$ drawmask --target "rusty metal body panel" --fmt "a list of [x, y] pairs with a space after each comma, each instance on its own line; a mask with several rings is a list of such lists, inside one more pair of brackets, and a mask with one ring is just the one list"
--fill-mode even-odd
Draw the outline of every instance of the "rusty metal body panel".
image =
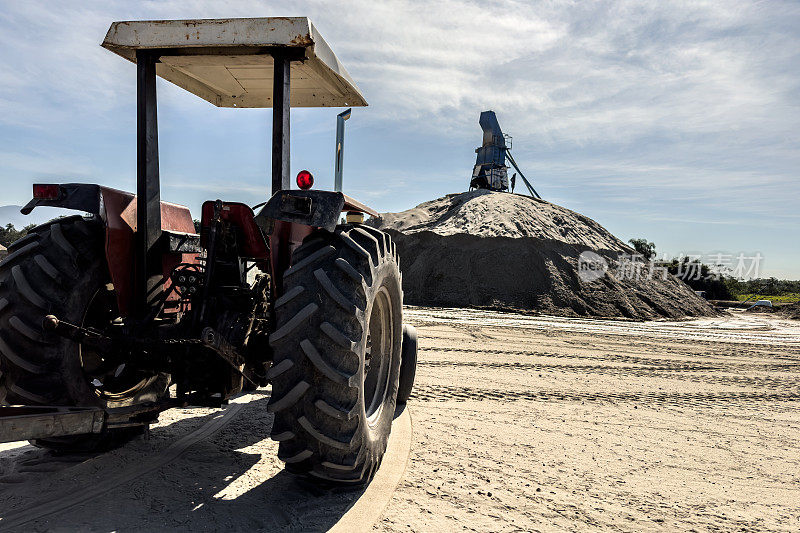
[[366, 106], [366, 101], [349, 74], [309, 19], [305, 17], [272, 17], [262, 18], [142, 21], [114, 22], [109, 29], [102, 46], [135, 63], [137, 50], [157, 50], [160, 56], [155, 74], [220, 107], [271, 107], [273, 87], [273, 52], [279, 48], [294, 54], [291, 69], [292, 86], [290, 98], [292, 107]]
[[[115, 288], [120, 312], [126, 317], [130, 313], [134, 287], [133, 280], [135, 265], [135, 236], [137, 229], [137, 208], [136, 195], [129, 192], [93, 184], [77, 184], [73, 183], [59, 185], [61, 193], [58, 199], [33, 199], [21, 211], [28, 215], [36, 206], [48, 206], [79, 210], [99, 216], [104, 222], [106, 226], [105, 253], [110, 275]], [[167, 231], [194, 234], [194, 226], [191, 214], [187, 207], [167, 202], [160, 202], [161, 229]], [[167, 289], [170, 283], [169, 275], [174, 267], [181, 263], [197, 263], [197, 253], [170, 253], [167, 249], [162, 260], [163, 288]], [[178, 297], [172, 293], [167, 299], [173, 300]]]
[[[232, 223], [238, 227], [242, 233], [243, 238], [242, 247], [242, 257], [253, 259], [266, 260], [269, 253], [265, 238], [254, 221], [254, 214], [251, 208], [245, 204], [237, 202], [223, 202], [220, 218], [224, 221]], [[202, 204], [201, 217], [201, 227], [206, 228], [210, 227], [214, 211], [214, 201], [207, 201]], [[203, 247], [207, 247], [207, 238], [201, 233], [201, 243]]]
[[[106, 253], [110, 274], [116, 290], [119, 309], [123, 316], [128, 316], [131, 310], [134, 286], [132, 282], [135, 262], [135, 235], [137, 228], [137, 207], [136, 196], [131, 193], [101, 187], [103, 215], [107, 223]], [[180, 205], [161, 201], [161, 230], [188, 233], [194, 233], [193, 219], [188, 208]], [[168, 276], [179, 263], [197, 263], [197, 253], [169, 253], [165, 251], [162, 258], [163, 289], [167, 290], [171, 282]], [[178, 296], [174, 292], [169, 294], [167, 300], [177, 300]]]
[[[106, 221], [106, 256], [110, 275], [116, 291], [119, 309], [122, 315], [126, 316], [130, 313], [133, 294], [133, 280], [135, 247], [135, 234], [137, 226], [135, 194], [105, 187], [100, 187], [100, 216]], [[165, 230], [188, 233], [194, 233], [194, 226], [190, 211], [187, 207], [161, 201], [161, 228]], [[194, 263], [197, 259], [197, 254], [164, 253], [163, 263], [164, 287], [166, 290], [170, 284], [169, 275], [173, 268], [182, 262]], [[168, 299], [176, 299], [177, 295], [171, 294]]]

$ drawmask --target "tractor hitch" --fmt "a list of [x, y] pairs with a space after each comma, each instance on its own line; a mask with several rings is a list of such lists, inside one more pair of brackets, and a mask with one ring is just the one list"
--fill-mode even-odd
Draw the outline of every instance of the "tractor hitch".
[[[145, 362], [153, 357], [146, 357], [146, 353], [160, 347], [199, 345], [218, 356], [251, 383], [257, 386], [266, 385], [266, 378], [255, 373], [246, 363], [245, 357], [219, 332], [210, 327], [204, 327], [199, 340], [186, 338], [155, 340], [136, 340], [126, 337], [111, 338], [96, 331], [69, 323], [59, 319], [53, 315], [47, 315], [43, 321], [42, 326], [45, 331], [52, 331], [60, 336], [82, 344], [105, 354], [110, 354], [121, 350], [130, 353], [140, 352], [139, 362]], [[165, 368], [161, 370], [170, 370]]]
[[[108, 357], [105, 364], [112, 360], [116, 361], [113, 366], [118, 366], [121, 360], [118, 354], [125, 354], [132, 357], [140, 367], [144, 366], [151, 367], [157, 371], [170, 370], [164, 366], [164, 361], [155, 354], [153, 350], [162, 345], [164, 341], [149, 339], [139, 339], [122, 334], [111, 336], [105, 335], [93, 329], [75, 325], [59, 319], [54, 315], [48, 315], [43, 319], [42, 326], [43, 330], [52, 332], [64, 338], [71, 340]], [[133, 360], [129, 359], [127, 365]]]

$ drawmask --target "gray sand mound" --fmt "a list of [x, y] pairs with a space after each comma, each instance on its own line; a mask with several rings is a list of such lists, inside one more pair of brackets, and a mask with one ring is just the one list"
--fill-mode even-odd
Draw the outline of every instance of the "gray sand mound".
[[[372, 225], [391, 233], [401, 254], [405, 301], [413, 305], [493, 307], [536, 311], [547, 314], [573, 316], [624, 317], [639, 319], [664, 317], [707, 316], [715, 314], [711, 306], [682, 282], [671, 276], [666, 279], [622, 276], [618, 280], [614, 274], [619, 254], [630, 254], [634, 251], [593, 220], [557, 205], [525, 196], [479, 190], [465, 193], [448, 195], [400, 213], [387, 213], [371, 221]], [[578, 255], [588, 249], [608, 260], [610, 271], [598, 280], [587, 282], [578, 277]]]

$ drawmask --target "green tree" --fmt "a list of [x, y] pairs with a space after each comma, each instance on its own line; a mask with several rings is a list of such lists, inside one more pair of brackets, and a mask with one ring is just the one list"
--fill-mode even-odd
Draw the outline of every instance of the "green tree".
[[683, 257], [682, 262], [674, 258], [668, 266], [668, 272], [676, 276], [696, 291], [704, 291], [706, 299], [717, 300], [732, 300], [734, 297], [724, 277], [712, 271], [710, 267], [696, 259], [691, 259], [688, 257]]
[[656, 254], [656, 246], [653, 242], [649, 242], [644, 238], [638, 238], [634, 239], [630, 239], [628, 242], [633, 246], [637, 253], [642, 255], [645, 261], [648, 261], [653, 258]]
[[36, 226], [33, 224], [29, 225], [20, 230], [16, 229], [13, 224], [9, 223], [4, 227], [0, 226], [0, 244], [7, 247], [17, 240], [25, 236], [28, 232], [30, 230]]

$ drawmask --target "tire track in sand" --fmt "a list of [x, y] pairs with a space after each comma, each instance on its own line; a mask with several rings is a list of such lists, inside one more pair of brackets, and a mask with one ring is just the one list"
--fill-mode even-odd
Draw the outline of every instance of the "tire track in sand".
[[141, 476], [158, 469], [175, 460], [194, 444], [209, 437], [231, 421], [236, 415], [243, 405], [236, 403], [231, 403], [224, 412], [216, 416], [210, 421], [191, 433], [179, 439], [146, 461], [124, 470], [98, 483], [87, 489], [81, 488], [64, 491], [60, 496], [50, 497], [27, 507], [15, 510], [0, 518], [0, 530], [10, 530], [19, 526], [55, 513], [60, 512], [89, 500], [102, 496], [118, 486], [132, 481]]
[[[562, 364], [501, 362], [456, 361], [447, 360], [418, 361], [418, 366], [423, 367], [455, 368], [462, 367], [484, 368], [544, 372], [567, 372], [600, 374], [616, 376], [649, 377], [659, 377], [701, 383], [775, 390], [789, 392], [800, 393], [800, 379], [794, 375], [781, 377], [763, 376], [720, 375], [708, 372], [717, 371], [732, 373], [738, 371], [740, 367], [727, 368], [721, 365], [678, 365], [642, 366]], [[748, 365], [741, 368], [759, 370], [765, 365]]]
[[721, 402], [743, 402], [742, 408], [748, 409], [747, 402], [761, 402], [765, 401], [790, 402], [800, 401], [800, 393], [725, 392], [644, 392], [640, 393], [622, 392], [618, 393], [610, 392], [595, 393], [591, 392], [553, 391], [517, 391], [441, 385], [421, 385], [415, 389], [411, 397], [421, 401], [468, 401], [472, 400], [511, 401], [529, 400], [534, 401], [579, 401], [602, 402], [629, 402], [650, 404], [654, 403], [679, 406], [689, 404], [700, 407], [717, 405]]

